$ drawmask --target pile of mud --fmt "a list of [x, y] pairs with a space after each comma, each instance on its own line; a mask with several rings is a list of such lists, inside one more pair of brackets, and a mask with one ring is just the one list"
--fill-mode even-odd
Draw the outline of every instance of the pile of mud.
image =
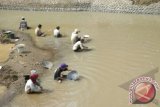
[[16, 81], [18, 80], [18, 72], [14, 71], [11, 66], [7, 65], [3, 66], [0, 70], [0, 78], [1, 76], [0, 80], [0, 84], [4, 85], [8, 87]]

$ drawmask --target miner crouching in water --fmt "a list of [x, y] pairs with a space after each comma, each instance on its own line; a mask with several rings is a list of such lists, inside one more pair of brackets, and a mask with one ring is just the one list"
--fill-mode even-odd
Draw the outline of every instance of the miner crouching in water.
[[54, 80], [56, 80], [61, 83], [64, 78], [63, 74], [61, 73], [65, 71], [71, 71], [69, 70], [68, 69], [68, 65], [64, 63], [62, 64], [55, 70], [54, 75]]

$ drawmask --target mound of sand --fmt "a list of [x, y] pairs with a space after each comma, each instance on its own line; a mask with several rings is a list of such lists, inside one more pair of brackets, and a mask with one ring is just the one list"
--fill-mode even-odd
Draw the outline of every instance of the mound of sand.
[[42, 49], [37, 47], [30, 36], [26, 34], [18, 32], [16, 32], [16, 36], [20, 38], [18, 42], [15, 43], [18, 44], [24, 44], [27, 46], [25, 47], [27, 51], [23, 53], [18, 53], [17, 50], [14, 50], [14, 51], [10, 53], [9, 58], [5, 63], [1, 63], [2, 67], [3, 66], [0, 70], [0, 84], [5, 86], [7, 87], [7, 91], [0, 96], [0, 104], [1, 106], [5, 104], [12, 99], [16, 95], [24, 90], [25, 80], [24, 75], [29, 75], [31, 70], [34, 69], [36, 69], [39, 73], [41, 77], [41, 75], [46, 69], [41, 64], [42, 61], [52, 59], [53, 54], [52, 51], [53, 50]]

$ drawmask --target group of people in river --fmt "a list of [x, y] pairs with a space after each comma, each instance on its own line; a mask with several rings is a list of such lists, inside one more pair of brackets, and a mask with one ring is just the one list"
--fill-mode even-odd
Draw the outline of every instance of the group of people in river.
[[[25, 92], [28, 93], [33, 93], [42, 92], [43, 89], [42, 86], [41, 86], [38, 78], [39, 76], [36, 70], [31, 70], [31, 72], [28, 79], [27, 79], [25, 87]], [[76, 29], [72, 32], [71, 37], [72, 50], [75, 52], [78, 52], [84, 50], [89, 48], [85, 46], [84, 47], [83, 43], [87, 37], [88, 39], [89, 37], [89, 35], [79, 36], [80, 31], [77, 29]], [[68, 69], [68, 65], [64, 63], [63, 63], [55, 70], [54, 75], [54, 80], [57, 80], [60, 84], [66, 75], [64, 77], [63, 72], [66, 71], [73, 71]], [[42, 25], [40, 23], [35, 29], [35, 35], [39, 37], [45, 37], [46, 35], [47, 34], [40, 29], [42, 29]], [[23, 31], [24, 30], [30, 29], [30, 28], [27, 24], [27, 22], [23, 16], [20, 23], [19, 29]], [[57, 38], [63, 37], [63, 36], [60, 31], [60, 26], [57, 26], [53, 31], [53, 35], [56, 39]], [[77, 75], [76, 76], [75, 74], [74, 79], [77, 79]], [[72, 72], [74, 73], [77, 71]], [[72, 77], [71, 79], [73, 79]]]
[[[79, 36], [80, 31], [77, 29], [76, 29], [72, 32], [71, 36], [72, 50], [76, 52], [82, 51], [88, 49], [88, 47], [84, 46], [83, 42], [84, 42], [86, 38], [89, 38], [89, 35]], [[41, 24], [37, 24], [39, 25], [35, 28], [35, 35], [39, 37], [43, 37], [46, 36], [46, 33], [41, 30], [42, 29], [42, 25]], [[23, 16], [22, 19], [20, 23], [19, 29], [23, 31], [24, 30], [30, 29], [30, 28], [27, 24], [27, 22]], [[60, 31], [60, 26], [57, 26], [53, 31], [53, 36], [58, 38], [63, 37], [63, 36]]]

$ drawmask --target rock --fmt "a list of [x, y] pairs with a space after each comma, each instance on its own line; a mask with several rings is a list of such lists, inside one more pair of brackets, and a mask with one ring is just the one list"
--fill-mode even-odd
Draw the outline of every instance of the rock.
[[49, 61], [42, 61], [42, 65], [44, 68], [51, 69], [53, 65], [53, 63]]

